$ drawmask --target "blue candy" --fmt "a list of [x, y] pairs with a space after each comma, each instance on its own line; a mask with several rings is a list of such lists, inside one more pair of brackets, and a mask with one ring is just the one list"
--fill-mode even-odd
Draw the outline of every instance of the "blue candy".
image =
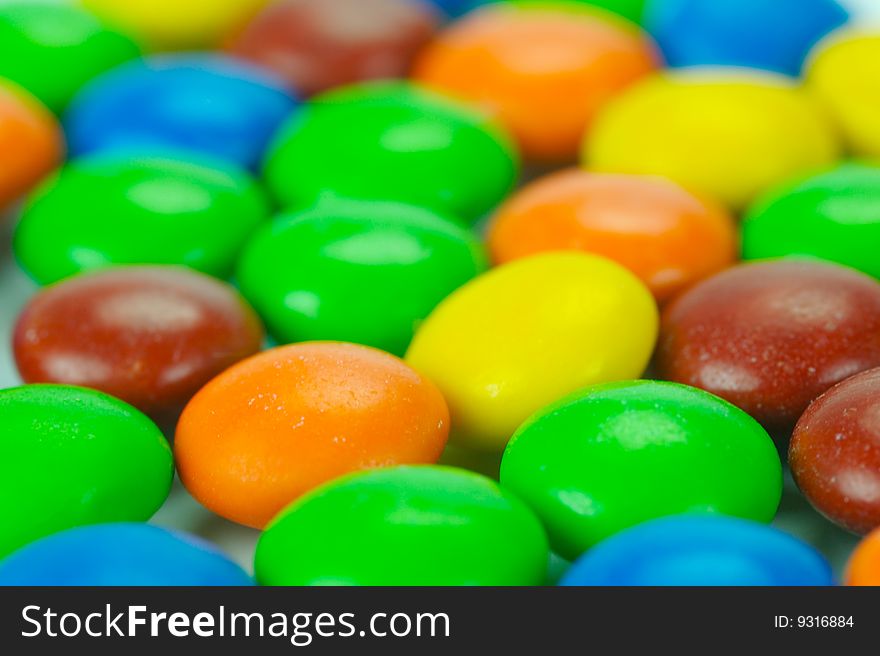
[[497, 0], [427, 0], [428, 3], [436, 6], [448, 16], [457, 17], [479, 6], [492, 2]]
[[93, 80], [73, 99], [64, 121], [71, 155], [118, 149], [161, 152], [165, 149], [186, 150], [209, 154], [251, 169], [258, 165], [273, 134], [298, 106], [297, 101], [281, 82], [257, 68], [219, 55], [166, 55], [127, 63]]
[[848, 21], [848, 12], [835, 0], [648, 0], [645, 13], [644, 25], [657, 41], [669, 65], [675, 67], [702, 65], [723, 65], [758, 68], [794, 76], [799, 75], [805, 59], [812, 48], [821, 38]]
[[254, 582], [243, 570], [210, 544], [194, 537], [146, 524], [120, 523], [79, 527], [49, 536], [22, 548], [0, 562], [0, 585], [7, 586], [251, 586]]
[[602, 542], [579, 559], [564, 576], [561, 585], [572, 586], [825, 586], [834, 584], [831, 569], [823, 557], [811, 547], [797, 539], [769, 526], [745, 520], [715, 515], [686, 515], [653, 520], [622, 532]]

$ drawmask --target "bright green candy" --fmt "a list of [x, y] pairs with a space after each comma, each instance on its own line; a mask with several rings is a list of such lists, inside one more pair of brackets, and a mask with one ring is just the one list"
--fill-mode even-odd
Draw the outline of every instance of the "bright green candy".
[[267, 202], [257, 183], [246, 173], [229, 165], [212, 162], [208, 165], [161, 158], [127, 158], [117, 155], [98, 155], [69, 163], [31, 198], [25, 208], [15, 239], [15, 251], [23, 267], [41, 284], [48, 284], [77, 273], [116, 264], [182, 264], [217, 277], [229, 276], [248, 236], [268, 217]]
[[327, 201], [312, 210], [280, 218], [257, 234], [245, 251], [238, 270], [238, 280], [243, 292], [268, 324], [274, 336], [283, 343], [330, 339], [364, 344], [402, 355], [413, 337], [414, 329], [445, 297], [487, 267], [481, 245], [471, 232], [432, 211], [391, 202]]
[[75, 6], [28, 0], [20, 0], [15, 2], [0, 4], [0, 76], [13, 80], [36, 96], [53, 111], [59, 112], [64, 109], [73, 96], [84, 84], [104, 71], [140, 55], [140, 48], [131, 38], [107, 27], [86, 11]]
[[32, 385], [0, 391], [0, 558], [28, 543], [50, 534], [80, 525], [124, 521], [144, 521], [150, 518], [166, 499], [172, 482], [173, 465], [170, 447], [158, 428], [145, 416], [127, 404], [102, 393], [80, 388], [51, 385]]
[[590, 388], [542, 410], [519, 429], [505, 451], [501, 471], [501, 484], [520, 496], [540, 515], [557, 553], [573, 559], [598, 542], [626, 528], [657, 517], [690, 512], [716, 512], [764, 522], [772, 520], [781, 498], [782, 473], [779, 456], [771, 439], [756, 421], [734, 406], [706, 392], [673, 383], [640, 381], [606, 384]]
[[459, 104], [403, 83], [360, 84], [317, 97], [291, 120], [271, 149], [265, 168], [269, 186], [286, 206], [306, 207], [323, 197], [396, 200], [429, 207], [472, 222], [491, 211], [513, 188], [518, 174], [518, 161], [509, 139], [479, 114]]
[[353, 474], [326, 485], [301, 498], [272, 521], [257, 545], [255, 569], [258, 581], [265, 585], [442, 585], [539, 585], [545, 582], [549, 556], [547, 540], [540, 523], [526, 506], [488, 478], [462, 470], [433, 466], [405, 466]]
[[559, 8], [563, 8], [568, 4], [574, 4], [601, 9], [621, 16], [635, 23], [641, 24], [644, 13], [646, 0], [493, 0], [534, 7], [545, 6]]
[[744, 258], [750, 260], [792, 255], [817, 257], [852, 267], [880, 279], [880, 167], [851, 163], [787, 187], [757, 205], [748, 215], [743, 225], [743, 244]]

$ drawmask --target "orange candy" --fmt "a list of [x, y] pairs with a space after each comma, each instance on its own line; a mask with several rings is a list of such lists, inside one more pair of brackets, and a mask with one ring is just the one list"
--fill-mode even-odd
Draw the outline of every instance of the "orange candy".
[[575, 7], [570, 9], [505, 6], [499, 5], [477, 11], [457, 22], [430, 44], [415, 65], [415, 80], [435, 89], [481, 105], [505, 124], [517, 138], [526, 159], [541, 161], [573, 160], [576, 156], [584, 134], [596, 113], [610, 99], [629, 85], [656, 68], [658, 56], [652, 44], [635, 26], [611, 16]]
[[175, 441], [175, 457], [182, 482], [196, 499], [222, 517], [260, 529], [290, 502], [322, 483], [351, 472], [385, 466], [436, 462], [445, 446], [449, 428], [449, 413], [444, 399], [434, 385], [391, 354], [353, 344], [313, 342], [272, 349], [237, 364], [210, 382], [187, 406], [178, 425]]
[[0, 81], [0, 179], [0, 209], [4, 208], [28, 191], [58, 164], [63, 155], [63, 141], [60, 128], [51, 113], [26, 92], [11, 83]]
[[852, 556], [847, 567], [844, 583], [850, 586], [880, 586], [880, 529], [876, 529], [863, 539]]
[[527, 186], [500, 208], [490, 228], [489, 245], [494, 261], [500, 264], [541, 252], [564, 250], [580, 250], [604, 256], [628, 268], [646, 284], [658, 300], [665, 300], [692, 284], [733, 264], [736, 258], [736, 234], [733, 220], [719, 205], [697, 197], [670, 181], [656, 177], [591, 173], [579, 170], [568, 170], [545, 177]]

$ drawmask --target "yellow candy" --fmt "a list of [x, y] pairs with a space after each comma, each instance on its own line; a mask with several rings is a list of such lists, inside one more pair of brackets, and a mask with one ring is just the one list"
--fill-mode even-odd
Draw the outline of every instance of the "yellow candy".
[[446, 299], [419, 328], [406, 358], [411, 365], [435, 382], [445, 395], [452, 414], [453, 440], [459, 445], [478, 450], [502, 450], [518, 426], [537, 410], [572, 392], [595, 383], [634, 378], [643, 374], [656, 340], [658, 318], [656, 305], [649, 290], [629, 271], [607, 259], [589, 254], [557, 252], [529, 257], [500, 267], [470, 282]]
[[216, 46], [255, 15], [270, 0], [80, 0], [82, 5], [106, 21], [130, 32], [138, 34], [156, 48], [167, 49], [177, 49]]
[[734, 209], [741, 209], [772, 186], [836, 161], [839, 149], [834, 130], [819, 107], [809, 96], [785, 78], [763, 73], [728, 72], [707, 69], [657, 75], [635, 86], [609, 105], [597, 122], [584, 147], [585, 165], [595, 170], [626, 173], [653, 174], [667, 177], [697, 192], [708, 194], [725, 202]]
[[851, 150], [858, 155], [880, 156], [880, 30], [873, 33], [846, 32], [829, 40], [818, 49], [807, 69], [807, 86], [829, 110], [843, 133]]

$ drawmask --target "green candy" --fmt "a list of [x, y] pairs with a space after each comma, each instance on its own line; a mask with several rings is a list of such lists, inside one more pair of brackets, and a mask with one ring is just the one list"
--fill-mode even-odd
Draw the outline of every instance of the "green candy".
[[0, 391], [0, 558], [37, 539], [72, 527], [98, 523], [147, 520], [157, 511], [168, 495], [173, 477], [172, 452], [162, 433], [146, 416], [123, 402], [96, 391], [58, 385], [32, 385]]
[[567, 5], [577, 5], [583, 7], [600, 9], [617, 15], [637, 24], [641, 24], [644, 15], [646, 0], [493, 0], [493, 2], [504, 2], [526, 6], [530, 8], [539, 8], [543, 6], [555, 9], [565, 9]]
[[244, 294], [263, 317], [276, 339], [284, 343], [318, 340], [344, 341], [370, 345], [402, 356], [411, 340], [417, 323], [425, 318], [447, 295], [486, 269], [485, 255], [476, 236], [453, 221], [426, 209], [390, 202], [328, 201], [311, 210], [283, 217], [261, 230], [248, 245], [239, 264], [238, 281]]
[[880, 173], [880, 167], [851, 163], [781, 189], [754, 207], [745, 219], [743, 226], [743, 256], [747, 260], [787, 256], [813, 256], [852, 267], [880, 279]]
[[691, 512], [714, 512], [765, 522], [773, 519], [781, 497], [782, 475], [780, 459], [772, 440], [758, 423], [738, 408], [704, 391], [673, 383], [638, 381], [597, 385], [548, 407], [529, 419], [515, 434], [504, 453], [501, 470], [501, 484], [520, 496], [542, 518], [556, 552], [573, 560], [600, 541], [636, 524], [658, 517]]
[[257, 546], [255, 568], [258, 581], [265, 585], [360, 585], [367, 586], [540, 585], [545, 582], [549, 559], [547, 540], [540, 523], [524, 504], [489, 479], [463, 470], [434, 466], [406, 466], [352, 474], [317, 489], [283, 511], [267, 528]]
[[267, 201], [255, 180], [243, 171], [226, 164], [189, 162], [157, 157], [128, 158], [117, 155], [98, 155], [71, 162], [31, 197], [24, 210], [15, 238], [14, 248], [20, 263], [40, 284], [49, 284], [81, 272], [119, 264], [158, 264], [183, 265], [219, 277], [229, 277], [246, 239], [269, 217]]
[[140, 55], [140, 47], [131, 38], [104, 25], [88, 12], [75, 6], [29, 0], [0, 4], [0, 76], [13, 80], [29, 91], [55, 112], [61, 112], [80, 88], [87, 82], [101, 73]]
[[474, 110], [416, 87], [402, 83], [375, 83], [358, 85], [325, 94], [313, 100], [286, 125], [269, 152], [264, 171], [269, 185], [279, 200], [288, 207], [307, 207], [324, 197], [395, 200], [432, 208], [472, 223], [487, 214], [511, 191], [517, 179], [519, 164], [510, 139]]

